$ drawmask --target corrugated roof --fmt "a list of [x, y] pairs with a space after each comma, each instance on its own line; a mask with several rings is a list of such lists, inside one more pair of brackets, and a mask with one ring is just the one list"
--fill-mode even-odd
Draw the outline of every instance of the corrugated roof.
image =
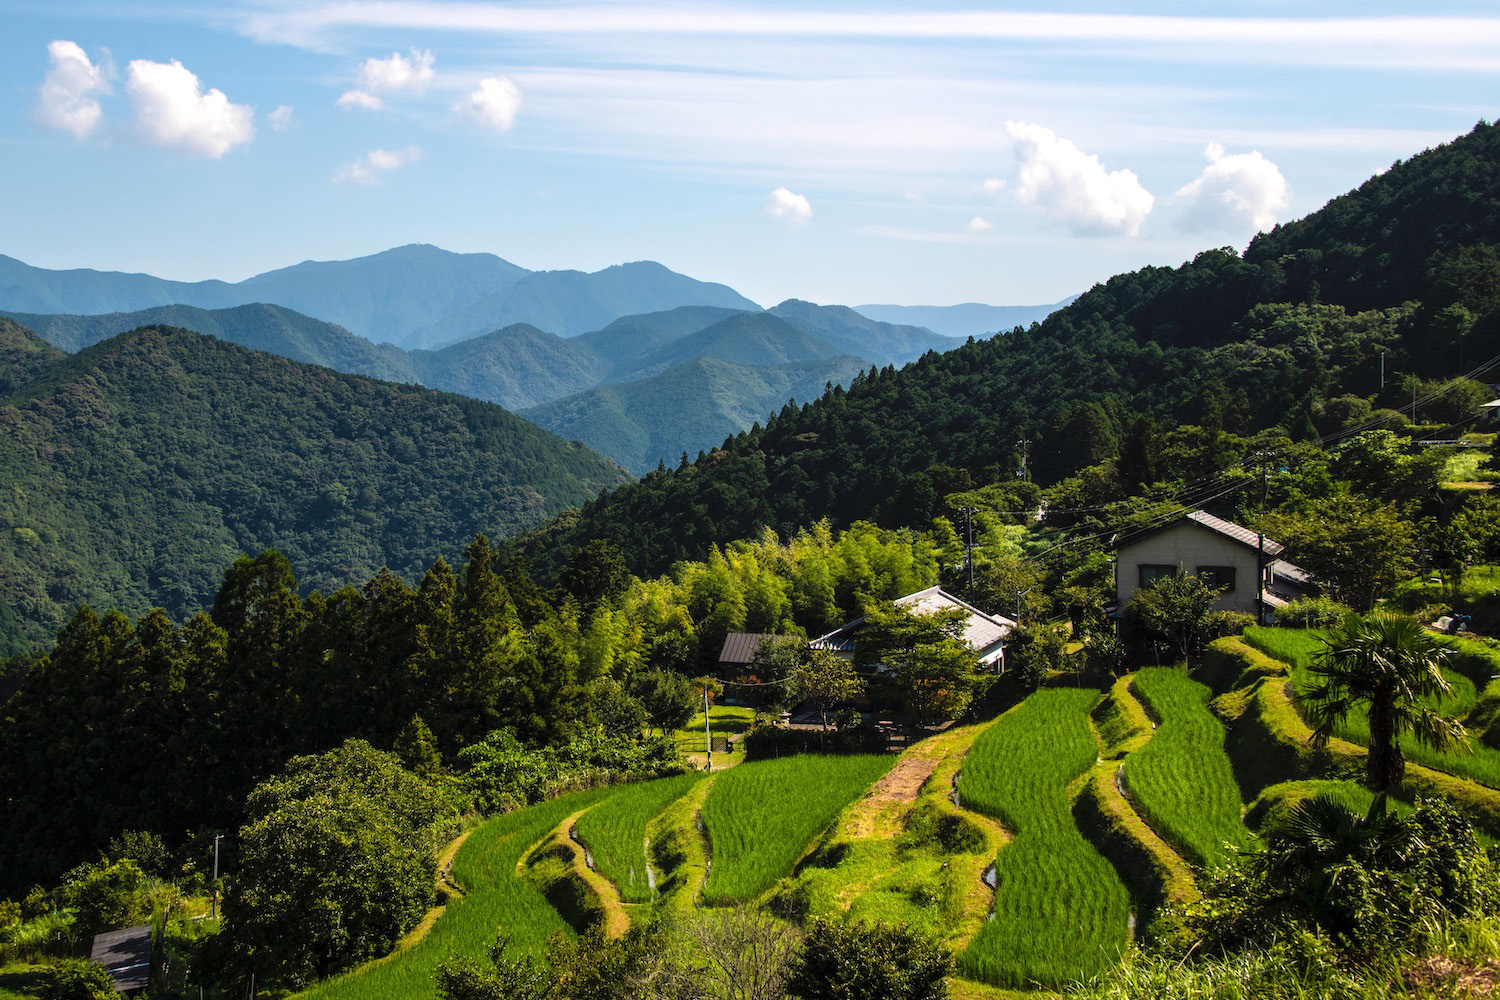
[[726, 637], [719, 659], [720, 664], [748, 664], [753, 662], [762, 643], [768, 636], [764, 634], [730, 632]]
[[1313, 583], [1313, 578], [1309, 572], [1287, 561], [1278, 559], [1270, 564], [1271, 572], [1277, 577], [1283, 578], [1292, 583], [1304, 586]]
[[[1202, 511], [1193, 511], [1184, 515], [1182, 519], [1177, 519], [1137, 533], [1120, 540], [1115, 546], [1117, 550], [1125, 548], [1139, 541], [1175, 526], [1183, 520], [1187, 520], [1235, 542], [1257, 550], [1261, 547], [1258, 534], [1249, 529]], [[1284, 545], [1267, 537], [1264, 541], [1264, 553], [1268, 556], [1278, 556], [1284, 549]]]
[[[913, 613], [926, 614], [956, 609], [966, 612], [968, 616], [964, 630], [964, 640], [976, 653], [983, 654], [1000, 644], [1016, 622], [1002, 616], [987, 614], [947, 592], [938, 585], [897, 599], [892, 603]], [[855, 646], [855, 634], [865, 621], [864, 615], [811, 642], [812, 647], [850, 652]]]
[[91, 949], [90, 960], [107, 968], [113, 980], [115, 992], [145, 989], [149, 984], [152, 928], [149, 924], [95, 935]]

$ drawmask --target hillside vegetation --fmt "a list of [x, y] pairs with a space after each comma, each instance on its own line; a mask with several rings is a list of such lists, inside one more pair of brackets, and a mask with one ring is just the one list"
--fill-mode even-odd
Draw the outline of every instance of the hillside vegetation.
[[39, 369], [0, 408], [0, 477], [1, 604], [10, 618], [3, 631], [11, 648], [52, 635], [81, 602], [142, 612], [157, 605], [180, 617], [209, 603], [224, 568], [239, 554], [276, 546], [296, 562], [309, 585], [331, 590], [385, 568], [418, 575], [439, 552], [455, 553], [476, 534], [517, 532], [626, 478], [620, 468], [489, 403], [331, 372], [178, 330], [152, 328], [115, 338]]

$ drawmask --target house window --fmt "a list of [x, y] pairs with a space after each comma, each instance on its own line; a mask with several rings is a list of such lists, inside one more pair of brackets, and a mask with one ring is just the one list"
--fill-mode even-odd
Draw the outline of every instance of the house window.
[[1177, 566], [1164, 564], [1142, 564], [1138, 566], [1139, 586], [1143, 588], [1153, 586], [1158, 580], [1179, 575], [1179, 570]]
[[1203, 584], [1210, 589], [1225, 592], [1233, 592], [1235, 588], [1235, 568], [1231, 566], [1198, 566], [1195, 574]]

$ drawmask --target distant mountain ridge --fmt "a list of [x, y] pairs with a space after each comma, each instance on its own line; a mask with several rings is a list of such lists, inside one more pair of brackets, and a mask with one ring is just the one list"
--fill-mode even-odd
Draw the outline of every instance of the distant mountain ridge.
[[1024, 327], [1041, 320], [1072, 303], [1078, 296], [1074, 295], [1050, 305], [1024, 306], [997, 306], [978, 303], [965, 303], [948, 306], [913, 306], [870, 304], [852, 307], [854, 311], [871, 319], [892, 323], [911, 324], [947, 336], [962, 338], [979, 337], [1006, 332], [1018, 326]]
[[706, 305], [758, 311], [760, 307], [724, 285], [698, 281], [651, 262], [617, 265], [591, 274], [577, 271], [530, 271], [491, 254], [460, 254], [417, 243], [348, 261], [308, 261], [232, 283], [222, 281], [178, 282], [147, 275], [86, 269], [48, 270], [0, 254], [0, 310], [38, 314], [99, 314], [136, 311], [170, 305], [184, 305], [213, 310], [255, 303], [275, 304], [338, 325], [373, 342], [387, 341], [406, 348], [435, 348], [517, 322], [565, 336], [596, 329], [620, 317], [688, 305]]

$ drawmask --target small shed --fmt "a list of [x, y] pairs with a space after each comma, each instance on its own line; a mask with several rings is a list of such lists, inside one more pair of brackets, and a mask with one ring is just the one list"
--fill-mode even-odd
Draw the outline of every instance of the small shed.
[[145, 991], [149, 985], [151, 966], [152, 929], [150, 924], [97, 934], [93, 940], [90, 956], [91, 961], [104, 967], [111, 975], [116, 993], [136, 993]]
[[747, 673], [757, 654], [763, 641], [770, 637], [765, 634], [732, 632], [727, 635], [718, 660], [718, 668], [719, 676], [724, 679], [734, 679]]

